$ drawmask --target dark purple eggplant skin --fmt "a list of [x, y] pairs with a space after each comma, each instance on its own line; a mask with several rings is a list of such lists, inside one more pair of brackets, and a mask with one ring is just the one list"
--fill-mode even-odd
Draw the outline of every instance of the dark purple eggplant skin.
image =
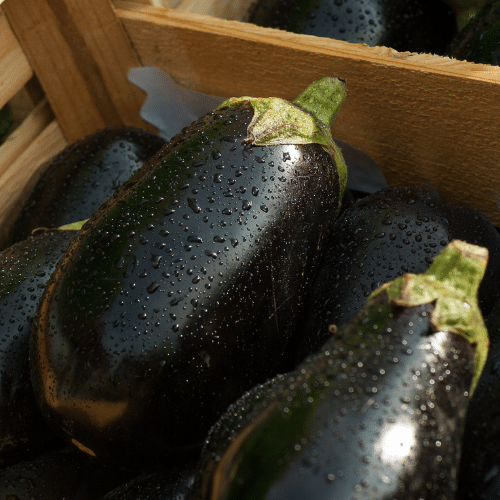
[[490, 340], [490, 346], [485, 366], [469, 405], [464, 433], [462, 455], [459, 473], [457, 500], [498, 500], [500, 493], [500, 301], [486, 319], [486, 323]]
[[386, 297], [381, 296], [365, 307], [328, 340], [319, 352], [309, 357], [293, 371], [254, 388], [233, 404], [210, 431], [189, 500], [305, 500], [355, 499], [359, 500], [454, 499], [462, 436], [474, 363], [474, 348], [465, 338], [453, 333], [435, 331], [429, 322], [434, 303], [410, 307], [391, 306]]
[[32, 379], [43, 415], [65, 438], [105, 462], [126, 467], [139, 467], [163, 461], [187, 459], [199, 453], [211, 425], [232, 401], [255, 384], [289, 368], [293, 361], [283, 356], [298, 311], [327, 239], [330, 221], [338, 209], [340, 189], [337, 170], [330, 155], [318, 144], [255, 146], [245, 140], [253, 111], [243, 105], [208, 113], [178, 135], [145, 165], [149, 173], [133, 177], [86, 223], [56, 270], [38, 311], [31, 347]]
[[131, 479], [131, 472], [107, 468], [98, 462], [72, 448], [66, 447], [61, 447], [46, 452], [29, 461], [23, 461], [11, 466], [0, 469], [0, 500], [95, 500], [101, 497], [119, 485]]
[[464, 60], [480, 64], [486, 64], [500, 66], [500, 1], [494, 0], [486, 4], [462, 30], [457, 35], [451, 42], [444, 55], [460, 60]]
[[52, 228], [87, 219], [127, 180], [152, 156], [166, 143], [161, 137], [151, 132], [130, 126], [117, 126], [100, 130], [83, 138], [66, 148], [49, 161], [47, 167], [35, 186], [11, 230], [10, 244], [26, 239], [34, 229], [42, 227]]
[[103, 500], [186, 500], [192, 486], [196, 473], [199, 468], [199, 459], [194, 462], [189, 463], [181, 469], [175, 468], [167, 470], [160, 470], [143, 474], [119, 486], [100, 499]]
[[445, 204], [434, 189], [420, 186], [399, 186], [385, 189], [356, 201], [354, 205], [344, 211], [334, 224], [328, 244], [298, 323], [297, 345], [292, 350], [298, 362], [317, 350], [328, 338], [330, 325], [339, 326], [351, 317], [361, 308], [369, 294], [381, 285], [405, 273], [422, 273], [427, 269], [437, 254], [455, 238], [488, 248], [490, 255], [487, 270], [479, 290], [479, 301], [483, 315], [488, 315], [500, 297], [500, 235], [488, 219], [472, 207]]
[[64, 254], [76, 231], [43, 231], [0, 252], [0, 439], [0, 467], [7, 465], [36, 454], [56, 441], [55, 435], [45, 423], [36, 404], [31, 383], [29, 361], [29, 344], [31, 325], [40, 298], [57, 262]]
[[331, 38], [356, 43], [362, 43], [371, 46], [386, 46], [400, 51], [421, 52], [442, 54], [456, 33], [455, 17], [451, 9], [441, 1], [415, 0], [260, 0], [254, 3], [249, 13], [249, 22], [260, 26], [276, 28], [297, 33]]

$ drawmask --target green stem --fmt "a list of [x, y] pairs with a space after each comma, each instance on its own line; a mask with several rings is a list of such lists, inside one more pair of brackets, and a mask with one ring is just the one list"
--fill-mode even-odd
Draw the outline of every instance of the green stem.
[[293, 102], [317, 118], [321, 123], [329, 128], [331, 127], [346, 98], [347, 93], [345, 80], [331, 77], [326, 77], [314, 82], [305, 89]]

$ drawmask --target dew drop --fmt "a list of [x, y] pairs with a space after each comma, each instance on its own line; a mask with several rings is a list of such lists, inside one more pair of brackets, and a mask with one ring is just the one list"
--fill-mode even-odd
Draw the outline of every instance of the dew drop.
[[198, 202], [195, 198], [189, 197], [188, 198], [188, 205], [195, 214], [197, 214], [201, 212], [201, 208], [198, 203]]

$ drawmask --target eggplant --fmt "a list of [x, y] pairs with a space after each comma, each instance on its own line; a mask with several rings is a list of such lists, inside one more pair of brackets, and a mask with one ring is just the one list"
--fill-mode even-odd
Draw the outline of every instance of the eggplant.
[[470, 62], [500, 66], [500, 2], [496, 0], [489, 2], [473, 17], [453, 40], [450, 44], [445, 53], [446, 56], [460, 60], [465, 60]]
[[198, 464], [198, 459], [194, 463], [190, 463], [181, 470], [177, 469], [169, 470], [161, 470], [142, 474], [119, 486], [104, 496], [101, 500], [185, 500], [190, 492]]
[[453, 499], [466, 412], [469, 400], [483, 369], [488, 350], [488, 335], [477, 301], [477, 289], [486, 267], [487, 249], [454, 240], [422, 275], [407, 274], [376, 289], [359, 312], [325, 343], [319, 352], [309, 357], [293, 371], [252, 389], [230, 407], [210, 432], [189, 500], [283, 500], [368, 498], [372, 500], [433, 499]]
[[13, 243], [26, 239], [35, 228], [56, 228], [73, 222], [87, 219], [98, 209], [100, 205], [109, 199], [117, 188], [128, 179], [152, 156], [165, 144], [165, 140], [151, 132], [130, 126], [116, 126], [97, 131], [68, 146], [49, 161], [10, 231], [8, 242]]
[[490, 340], [490, 346], [487, 360], [483, 372], [469, 404], [464, 431], [463, 446], [458, 482], [457, 500], [490, 500], [497, 499], [500, 491], [500, 370], [500, 301], [492, 313], [485, 318]]
[[198, 454], [211, 425], [241, 392], [287, 368], [293, 362], [284, 356], [303, 297], [327, 239], [328, 231], [346, 187], [345, 163], [331, 136], [330, 125], [347, 94], [343, 80], [326, 77], [312, 84], [293, 103], [277, 98], [233, 98], [195, 122], [171, 140], [145, 167], [149, 171], [134, 176], [86, 222], [56, 269], [39, 306], [32, 335], [30, 356], [33, 383], [39, 406], [49, 424], [69, 442], [106, 463], [133, 468], [175, 459], [178, 463]]
[[486, 274], [480, 286], [479, 301], [483, 315], [488, 315], [500, 297], [500, 235], [494, 226], [475, 208], [463, 205], [449, 205], [442, 201], [435, 189], [418, 186], [398, 186], [385, 189], [359, 200], [351, 207], [345, 210], [335, 223], [316, 277], [306, 300], [306, 304], [298, 322], [297, 343], [291, 354], [300, 362], [304, 357], [320, 348], [327, 338], [330, 325], [340, 326], [357, 312], [363, 305], [370, 293], [381, 285], [405, 273], [420, 273], [425, 271], [439, 252], [455, 238], [488, 248], [490, 255]]
[[259, 0], [253, 4], [249, 12], [249, 22], [266, 27], [277, 28], [296, 33], [332, 38], [349, 42], [366, 44], [370, 46], [387, 46], [399, 51], [422, 52], [442, 54], [456, 33], [455, 17], [453, 11], [441, 1], [415, 0]]
[[30, 379], [29, 350], [30, 330], [39, 300], [58, 260], [62, 257], [77, 231], [71, 230], [56, 230], [41, 232], [0, 252], [0, 441], [0, 467], [33, 456], [54, 443], [61, 444], [55, 435], [45, 423], [37, 406]]
[[29, 461], [23, 461], [11, 466], [0, 469], [0, 499], [5, 500], [96, 500], [113, 489], [118, 485], [131, 479], [131, 473], [126, 471], [107, 468], [96, 461], [72, 448], [66, 447], [60, 447], [44, 453]]

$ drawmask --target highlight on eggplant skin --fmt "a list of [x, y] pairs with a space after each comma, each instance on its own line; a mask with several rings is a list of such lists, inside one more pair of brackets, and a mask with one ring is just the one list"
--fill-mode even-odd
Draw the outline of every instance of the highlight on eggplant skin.
[[[484, 272], [487, 252], [484, 248], [460, 243], [460, 248], [479, 250], [472, 258], [474, 262], [457, 259], [453, 241], [441, 254], [446, 260], [435, 259], [428, 272], [420, 275], [406, 275], [375, 291], [363, 308], [330, 338], [319, 352], [310, 356], [293, 371], [255, 387], [232, 405], [212, 429], [202, 454], [202, 461], [189, 500], [277, 500], [351, 498], [376, 500], [414, 498], [453, 499], [455, 494], [465, 419], [471, 392], [482, 369], [477, 357], [483, 359], [488, 345], [486, 329], [477, 304], [477, 288]], [[462, 322], [461, 310], [475, 310]]]

